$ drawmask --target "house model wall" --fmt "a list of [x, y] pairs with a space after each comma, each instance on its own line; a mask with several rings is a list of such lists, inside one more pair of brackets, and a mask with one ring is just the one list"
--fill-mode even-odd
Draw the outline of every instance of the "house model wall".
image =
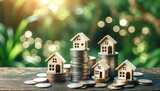
[[86, 50], [88, 48], [88, 44], [89, 38], [83, 33], [79, 33], [73, 37], [70, 41], [73, 41], [73, 48], [76, 50]]
[[97, 43], [100, 44], [100, 53], [105, 54], [114, 54], [115, 52], [115, 44], [117, 43], [110, 35], [106, 35], [106, 36]]
[[127, 60], [125, 60], [121, 65], [116, 68], [117, 71], [118, 69], [118, 79], [127, 80], [128, 81], [132, 81], [133, 79], [133, 72], [136, 68], [134, 65]]
[[48, 63], [48, 71], [46, 72], [51, 73], [55, 73], [53, 74], [59, 73], [63, 73], [63, 69], [64, 63], [67, 61], [57, 52], [53, 54], [47, 59], [46, 60]]
[[93, 66], [91, 67], [94, 68], [94, 78], [97, 78], [104, 79], [109, 76], [109, 70], [110, 66], [104, 61], [100, 61], [98, 62]]

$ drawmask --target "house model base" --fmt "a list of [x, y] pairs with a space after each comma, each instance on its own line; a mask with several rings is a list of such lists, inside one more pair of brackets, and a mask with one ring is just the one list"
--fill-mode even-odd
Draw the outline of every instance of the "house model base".
[[113, 55], [111, 54], [106, 55], [108, 54], [102, 54], [100, 51], [98, 54], [98, 61], [104, 61], [110, 66], [109, 73], [110, 78], [113, 79], [116, 75], [117, 77], [117, 71], [115, 69], [117, 68], [118, 64], [118, 52], [115, 52]]
[[65, 82], [66, 80], [66, 73], [55, 73], [57, 74], [53, 73], [55, 74], [47, 72], [47, 78], [50, 83], [57, 82]]

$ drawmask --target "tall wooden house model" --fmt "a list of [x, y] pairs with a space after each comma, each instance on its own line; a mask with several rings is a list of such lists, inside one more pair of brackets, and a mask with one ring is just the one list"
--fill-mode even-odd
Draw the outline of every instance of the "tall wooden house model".
[[125, 60], [122, 64], [117, 67], [116, 70], [118, 70], [118, 79], [130, 81], [134, 80], [133, 79], [133, 72], [136, 68], [134, 65], [127, 60]]
[[73, 49], [78, 50], [86, 50], [88, 48], [88, 44], [89, 38], [83, 33], [79, 33], [73, 37], [70, 41], [73, 41]]
[[96, 63], [96, 64], [91, 67], [94, 68], [94, 78], [102, 79], [106, 79], [105, 78], [109, 77], [109, 70], [110, 66], [104, 61], [103, 60]]
[[59, 73], [63, 73], [63, 69], [64, 63], [67, 61], [57, 52], [53, 54], [47, 59], [46, 60], [48, 63], [48, 69], [47, 73], [53, 73], [54, 74]]
[[110, 54], [114, 54], [115, 52], [115, 44], [118, 42], [114, 40], [110, 35], [106, 35], [106, 36], [97, 43], [100, 44], [100, 53], [104, 54], [108, 54], [106, 55]]

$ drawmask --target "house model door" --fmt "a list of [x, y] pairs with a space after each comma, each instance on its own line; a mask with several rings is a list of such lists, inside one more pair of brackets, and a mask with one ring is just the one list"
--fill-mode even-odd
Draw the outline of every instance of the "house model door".
[[60, 65], [58, 63], [56, 66], [56, 73], [60, 73]]
[[100, 72], [100, 78], [102, 78], [102, 72]]
[[126, 75], [126, 79], [129, 80], [130, 78], [130, 72], [127, 72]]
[[108, 49], [108, 53], [112, 53], [112, 46], [109, 46]]

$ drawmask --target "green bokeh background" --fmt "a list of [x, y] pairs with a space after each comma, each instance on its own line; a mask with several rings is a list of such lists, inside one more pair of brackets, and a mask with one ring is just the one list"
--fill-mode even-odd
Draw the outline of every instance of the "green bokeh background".
[[[122, 63], [125, 59], [129, 59], [135, 66], [140, 67], [144, 67], [148, 68], [155, 67], [160, 67], [160, 12], [160, 0], [71, 0], [8, 0], [0, 0], [0, 67], [46, 67], [45, 59], [53, 53], [57, 51], [67, 60], [67, 63], [70, 63], [70, 53], [69, 51], [72, 46], [72, 42], [69, 41], [73, 36], [80, 32], [85, 33], [90, 39], [89, 45], [90, 51], [90, 55], [97, 57], [99, 50], [99, 45], [96, 43], [107, 34], [111, 35], [118, 43], [115, 50], [119, 52], [118, 64]], [[120, 23], [123, 20], [125, 20], [125, 25], [123, 26], [124, 22]], [[133, 28], [130, 30], [131, 26]]]

